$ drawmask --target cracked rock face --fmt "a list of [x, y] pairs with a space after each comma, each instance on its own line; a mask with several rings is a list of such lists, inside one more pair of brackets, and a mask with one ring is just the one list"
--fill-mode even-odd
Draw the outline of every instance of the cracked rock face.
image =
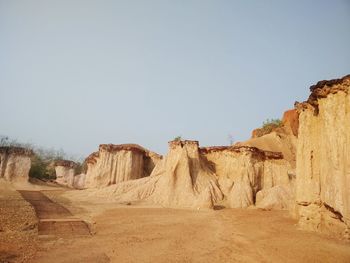
[[[134, 180], [126, 180], [94, 192], [104, 197], [112, 198], [120, 202], [147, 201], [167, 207], [206, 208], [213, 208], [214, 204], [223, 201], [230, 207], [239, 208], [247, 207], [255, 204], [255, 196], [261, 189], [269, 189], [278, 185], [285, 185], [287, 189], [290, 184], [288, 170], [290, 166], [281, 153], [264, 151], [258, 149], [254, 147], [232, 147], [221, 146], [217, 147], [199, 148], [198, 141], [171, 141], [169, 145], [169, 151], [165, 158], [158, 162], [150, 176]], [[277, 196], [273, 201], [277, 200], [281, 196]], [[269, 202], [269, 209], [277, 206], [272, 207]]]
[[85, 188], [98, 188], [130, 180], [142, 178], [150, 175], [155, 165], [161, 158], [161, 156], [147, 150], [138, 145], [132, 144], [117, 145], [107, 144], [103, 144], [99, 146], [99, 151], [92, 154], [86, 159], [86, 162], [88, 167], [85, 180]]
[[29, 171], [31, 167], [31, 161], [30, 157], [34, 153], [30, 150], [19, 147], [0, 147], [0, 178], [3, 178], [8, 181], [17, 182], [27, 182], [29, 178]]
[[99, 194], [110, 197], [120, 202], [131, 202], [144, 200], [167, 207], [200, 208], [213, 208], [214, 203], [221, 200], [223, 196], [218, 184], [216, 175], [207, 167], [206, 162], [199, 153], [198, 142], [194, 141], [173, 141], [169, 143], [169, 151], [165, 158], [159, 161], [150, 176], [135, 180], [131, 180], [122, 182], [100, 190]]
[[319, 83], [311, 88], [312, 94], [307, 102], [296, 104], [299, 114], [299, 134], [297, 152], [297, 163], [296, 172], [297, 176], [296, 185], [296, 202], [297, 208], [296, 212], [299, 219], [299, 224], [302, 228], [336, 234], [341, 236], [348, 235], [350, 223], [350, 122], [350, 98], [349, 94], [350, 84], [350, 75], [341, 79], [332, 81], [323, 81]]
[[75, 171], [76, 164], [72, 161], [64, 160], [60, 160], [55, 163], [56, 182], [61, 185], [67, 186], [72, 188], [74, 187]]
[[[228, 206], [234, 208], [245, 208], [256, 204], [256, 197], [259, 192], [263, 190], [267, 191], [269, 189], [276, 186], [284, 186], [289, 189], [292, 189], [293, 181], [287, 173], [291, 168], [289, 162], [284, 159], [282, 153], [263, 151], [255, 147], [243, 146], [233, 146], [229, 147], [216, 147], [202, 148], [201, 151], [210, 166], [217, 176], [220, 188], [227, 199]], [[277, 205], [273, 206], [269, 205], [268, 209], [272, 209], [282, 206]], [[273, 200], [279, 203], [279, 195]], [[287, 209], [287, 207], [282, 207], [282, 209]]]
[[85, 187], [85, 180], [86, 174], [82, 173], [77, 175], [75, 169], [78, 165], [74, 162], [69, 160], [60, 160], [55, 162], [56, 181], [58, 184], [72, 188], [79, 189], [84, 189]]

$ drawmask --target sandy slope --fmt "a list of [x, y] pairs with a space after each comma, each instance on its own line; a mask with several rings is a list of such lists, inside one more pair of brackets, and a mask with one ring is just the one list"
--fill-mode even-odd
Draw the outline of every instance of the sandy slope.
[[286, 160], [291, 163], [294, 168], [295, 166], [295, 162], [296, 148], [297, 138], [281, 130], [279, 133], [275, 131], [261, 137], [256, 138], [252, 138], [246, 141], [238, 143], [240, 145], [244, 145], [258, 148], [265, 151], [281, 152]]
[[195, 211], [189, 210], [154, 208], [146, 208], [140, 205], [123, 206], [115, 204], [105, 204], [88, 199], [79, 201], [70, 198], [75, 195], [73, 190], [64, 194], [54, 191], [45, 193], [55, 200], [67, 206], [71, 211], [79, 216], [90, 220], [95, 235], [89, 238], [57, 239], [44, 240], [40, 243], [42, 248], [32, 262], [178, 262], [350, 262], [350, 244], [343, 241], [332, 239], [310, 232], [298, 231], [295, 226], [296, 221], [292, 220], [286, 212], [276, 211], [267, 211], [251, 209], [246, 210], [240, 209], [204, 210]]

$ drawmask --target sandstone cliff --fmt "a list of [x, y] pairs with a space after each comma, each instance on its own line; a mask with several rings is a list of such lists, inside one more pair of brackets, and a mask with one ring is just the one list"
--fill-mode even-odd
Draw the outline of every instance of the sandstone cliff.
[[282, 125], [269, 133], [259, 137], [255, 136], [253, 130], [252, 138], [246, 141], [237, 143], [237, 145], [249, 146], [258, 148], [264, 151], [280, 152], [283, 154], [283, 158], [289, 162], [292, 168], [296, 168], [296, 152], [297, 140], [299, 124], [299, 114], [297, 110], [294, 109], [284, 112], [282, 120]]
[[[244, 208], [255, 204], [260, 206], [264, 198], [256, 199], [257, 194], [264, 189], [265, 191], [276, 186], [284, 186], [289, 190], [293, 184], [293, 178], [289, 177], [290, 163], [283, 159], [282, 153], [275, 152], [263, 151], [255, 147], [241, 146], [232, 146], [230, 147], [213, 147], [201, 148], [201, 152], [208, 162], [211, 168], [217, 175], [220, 188], [226, 197], [230, 207], [235, 208]], [[287, 209], [288, 207], [280, 204], [276, 198], [277, 204], [265, 208], [280, 208]]]
[[282, 119], [282, 127], [287, 133], [291, 133], [295, 136], [297, 137], [298, 136], [299, 122], [299, 114], [297, 110], [296, 109], [292, 109], [284, 112]]
[[55, 162], [56, 182], [61, 185], [67, 186], [73, 188], [74, 186], [75, 169], [76, 165], [77, 164], [72, 161], [66, 160], [60, 160]]
[[9, 181], [16, 182], [27, 182], [29, 178], [29, 172], [31, 165], [31, 161], [30, 157], [32, 156], [33, 152], [27, 149], [19, 147], [0, 147], [0, 178], [3, 178]]
[[[266, 190], [259, 200], [268, 208], [286, 209], [289, 204], [285, 199], [279, 200], [281, 191], [267, 191], [276, 186], [284, 187], [285, 192], [289, 192], [294, 179], [289, 176], [288, 171], [290, 167], [289, 163], [283, 159], [283, 155], [279, 153], [263, 151], [253, 147], [215, 147], [199, 148], [198, 141], [171, 141], [169, 145], [169, 151], [165, 158], [158, 162], [151, 175], [147, 177], [135, 180], [128, 180], [100, 190], [99, 194], [107, 196], [121, 202], [131, 202], [143, 200], [169, 207], [210, 208], [222, 201], [230, 207], [238, 208], [250, 206], [256, 204], [256, 197], [260, 190]], [[271, 196], [279, 198], [274, 200]], [[265, 198], [270, 199], [268, 203]]]
[[166, 157], [160, 161], [152, 172], [151, 176], [135, 180], [126, 181], [104, 189], [99, 193], [106, 194], [121, 202], [129, 202], [145, 200], [168, 207], [205, 208], [212, 208], [214, 203], [222, 200], [223, 195], [219, 187], [216, 175], [208, 167], [205, 159], [200, 155], [197, 141], [173, 141], [169, 143], [169, 151]]
[[125, 144], [119, 145], [107, 144], [103, 144], [99, 146], [99, 151], [92, 154], [86, 159], [87, 166], [87, 170], [85, 182], [85, 187], [90, 188], [103, 187], [121, 182], [144, 177], [149, 176], [156, 164], [161, 158], [161, 156], [155, 153], [151, 152], [136, 144]]
[[74, 176], [73, 187], [73, 188], [78, 189], [83, 189], [85, 188], [85, 184], [86, 174], [82, 173], [81, 174], [77, 174]]
[[284, 156], [277, 161], [274, 159], [267, 158], [266, 160], [254, 165], [262, 167], [263, 175], [257, 177], [262, 178], [263, 184], [261, 187], [261, 191], [256, 193], [255, 202], [256, 206], [267, 209], [291, 209], [294, 207], [295, 199], [296, 158], [298, 129], [299, 129], [299, 114], [297, 110], [294, 109], [284, 112], [281, 125], [272, 129], [269, 133], [261, 136], [256, 135], [260, 134], [259, 129], [254, 130], [252, 134], [252, 138], [243, 142], [236, 143], [235, 146], [242, 146], [255, 147], [265, 152], [280, 152]]
[[296, 103], [296, 108], [300, 114], [298, 147], [297, 152], [297, 161], [296, 200], [297, 208], [296, 213], [299, 220], [299, 224], [302, 228], [334, 233], [335, 234], [349, 236], [350, 216], [350, 100], [349, 92], [350, 84], [350, 75], [340, 79], [320, 82], [310, 88], [312, 93], [307, 101], [303, 103]]

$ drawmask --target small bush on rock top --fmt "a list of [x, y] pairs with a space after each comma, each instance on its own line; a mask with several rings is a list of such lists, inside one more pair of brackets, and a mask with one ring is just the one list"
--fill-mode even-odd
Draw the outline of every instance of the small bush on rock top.
[[268, 134], [272, 132], [276, 129], [280, 127], [282, 127], [283, 124], [281, 120], [279, 119], [268, 119], [264, 121], [262, 126], [259, 130], [258, 128], [256, 132], [257, 137], [260, 137], [264, 135]]
[[180, 136], [175, 137], [173, 140], [176, 141], [181, 141], [182, 139], [182, 137]]

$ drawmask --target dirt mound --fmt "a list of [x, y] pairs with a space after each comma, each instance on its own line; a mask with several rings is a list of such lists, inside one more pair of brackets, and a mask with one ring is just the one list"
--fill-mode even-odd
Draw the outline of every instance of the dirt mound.
[[288, 210], [292, 208], [293, 204], [293, 198], [292, 187], [288, 187], [280, 185], [267, 189], [264, 189], [258, 192], [256, 196], [256, 206], [259, 208], [267, 209]]

